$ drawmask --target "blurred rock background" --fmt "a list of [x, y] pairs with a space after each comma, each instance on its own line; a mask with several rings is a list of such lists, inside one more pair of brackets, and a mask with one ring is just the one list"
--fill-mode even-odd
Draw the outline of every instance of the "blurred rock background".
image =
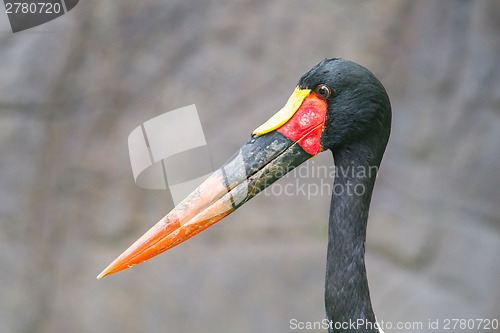
[[[0, 14], [0, 332], [289, 332], [289, 320], [318, 321], [324, 318], [323, 291], [330, 195], [324, 193], [315, 197], [260, 195], [222, 222], [171, 251], [137, 267], [97, 282], [95, 275], [174, 206], [168, 191], [141, 190], [133, 181], [127, 146], [127, 135], [141, 123], [164, 112], [196, 103], [209, 145], [222, 155], [213, 159], [218, 165], [249, 137], [250, 132], [284, 104], [302, 73], [325, 57], [344, 57], [369, 67], [386, 86], [393, 105], [393, 131], [376, 186], [369, 223], [367, 250], [367, 267], [374, 308], [379, 320], [391, 322], [424, 322], [454, 318], [500, 318], [500, 153], [500, 2], [496, 0], [460, 1], [393, 0], [377, 1], [172, 1], [87, 0], [59, 19], [25, 32], [11, 34], [6, 15]], [[326, 152], [309, 163], [331, 165], [332, 157]], [[282, 182], [319, 181], [289, 177]]]

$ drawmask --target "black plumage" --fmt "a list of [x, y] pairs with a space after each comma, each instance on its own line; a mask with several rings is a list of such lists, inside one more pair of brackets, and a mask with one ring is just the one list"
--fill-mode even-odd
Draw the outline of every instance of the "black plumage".
[[[327, 114], [321, 138], [321, 147], [332, 151], [337, 171], [334, 188], [343, 190], [333, 191], [331, 203], [329, 225], [325, 293], [325, 305], [328, 319], [341, 324], [361, 319], [371, 323], [375, 323], [375, 316], [371, 304], [364, 259], [368, 212], [377, 172], [389, 138], [391, 123], [391, 108], [388, 96], [380, 81], [367, 69], [352, 62], [341, 59], [326, 59], [305, 73], [299, 82], [299, 87], [312, 89], [319, 84], [327, 84], [332, 90], [332, 94], [327, 101]], [[367, 326], [353, 330], [349, 327], [337, 329], [334, 332], [379, 332]]]

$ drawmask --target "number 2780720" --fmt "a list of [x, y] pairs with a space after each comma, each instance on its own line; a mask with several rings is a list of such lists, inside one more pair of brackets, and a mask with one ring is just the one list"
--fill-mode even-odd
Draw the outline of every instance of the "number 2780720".
[[5, 2], [6, 13], [9, 14], [55, 14], [62, 13], [63, 9], [60, 3], [30, 2]]

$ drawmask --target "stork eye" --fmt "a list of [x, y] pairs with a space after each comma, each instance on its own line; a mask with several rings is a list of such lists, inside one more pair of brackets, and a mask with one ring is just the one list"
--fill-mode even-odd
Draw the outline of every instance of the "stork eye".
[[325, 100], [329, 98], [331, 94], [331, 90], [328, 86], [324, 84], [320, 84], [315, 88], [314, 92], [318, 98]]

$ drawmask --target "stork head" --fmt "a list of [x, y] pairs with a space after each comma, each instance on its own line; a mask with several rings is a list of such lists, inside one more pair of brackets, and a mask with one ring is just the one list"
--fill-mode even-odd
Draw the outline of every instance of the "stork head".
[[212, 225], [228, 215], [285, 174], [322, 151], [329, 149], [334, 153], [343, 149], [348, 149], [352, 145], [369, 143], [373, 146], [380, 147], [381, 153], [367, 156], [377, 159], [383, 152], [389, 136], [391, 116], [389, 100], [383, 86], [369, 70], [352, 62], [341, 59], [325, 59], [305, 73], [300, 79], [294, 91], [283, 108], [262, 125], [252, 132], [251, 138], [220, 168], [169, 213], [133, 244], [99, 274], [98, 278], [123, 270], [147, 260], [179, 244]]

